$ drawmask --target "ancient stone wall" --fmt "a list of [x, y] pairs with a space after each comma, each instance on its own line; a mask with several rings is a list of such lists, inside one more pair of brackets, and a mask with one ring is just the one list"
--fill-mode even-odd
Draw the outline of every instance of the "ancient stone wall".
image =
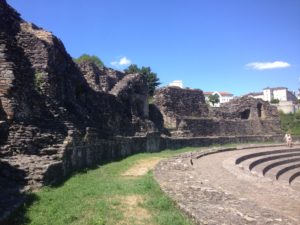
[[160, 110], [162, 114], [164, 119], [164, 123], [165, 127], [173, 129], [178, 127], [178, 119], [185, 117], [204, 117], [208, 116], [208, 106], [206, 105], [204, 96], [202, 91], [200, 90], [186, 89], [182, 89], [178, 87], [166, 87], [160, 89], [155, 93], [154, 98], [154, 102]]
[[[157, 143], [151, 136], [158, 130], [153, 122], [149, 120], [147, 81], [145, 77], [137, 74], [125, 76], [124, 73], [107, 68], [100, 69], [91, 64], [76, 65], [66, 51], [61, 41], [52, 34], [30, 23], [23, 21], [15, 11], [7, 5], [6, 0], [0, 0], [0, 88], [0, 164], [4, 169], [0, 171], [0, 179], [13, 179], [16, 186], [38, 187], [42, 184], [52, 183], [67, 176], [74, 170], [102, 162], [119, 158], [131, 153], [131, 149], [159, 150]], [[100, 153], [106, 148], [115, 149], [113, 155], [108, 155]], [[131, 140], [129, 145], [117, 138], [118, 136]], [[128, 153], [123, 153], [126, 146], [130, 148]], [[131, 137], [138, 134], [142, 137]], [[14, 168], [18, 168], [18, 174]]]
[[163, 115], [166, 128], [168, 128], [172, 136], [183, 137], [215, 136], [238, 135], [280, 134], [281, 133], [279, 116], [276, 107], [271, 106], [268, 102], [258, 99], [244, 97], [237, 99], [235, 99], [217, 108], [208, 108], [204, 101], [204, 97], [202, 92], [195, 90], [168, 87], [160, 90], [154, 95], [155, 103]]
[[188, 137], [211, 136], [220, 136], [243, 135], [275, 134], [279, 134], [281, 133], [279, 121], [267, 120], [258, 121], [252, 120], [244, 120], [246, 121], [240, 120], [229, 119], [223, 120], [225, 119], [203, 118], [192, 118], [188, 119], [184, 119], [180, 120], [178, 130], [172, 132], [173, 135], [177, 136]]
[[164, 125], [164, 121], [163, 116], [158, 107], [154, 104], [149, 104], [149, 120], [150, 120], [154, 123], [157, 130], [163, 134], [167, 134], [168, 133], [167, 129], [165, 129]]
[[149, 113], [148, 104], [148, 91], [147, 80], [145, 76], [144, 75], [136, 74], [130, 74], [125, 77], [119, 82], [118, 82], [110, 92], [110, 93], [114, 95], [128, 106], [131, 110], [132, 115], [137, 116], [137, 117], [148, 118]]
[[111, 94], [117, 97], [120, 101], [124, 103], [126, 108], [129, 109], [132, 116], [132, 122], [135, 131], [135, 135], [144, 135], [149, 132], [158, 131], [154, 124], [149, 118], [148, 88], [147, 80], [146, 76], [139, 74], [128, 74], [114, 86], [110, 93]]
[[125, 74], [119, 71], [116, 71], [105, 67], [101, 68], [100, 68], [92, 62], [82, 62], [78, 64], [79, 68], [90, 86], [92, 88], [96, 91], [100, 91], [108, 93], [116, 84], [118, 82], [122, 79], [124, 78]]
[[[65, 178], [75, 170], [122, 158], [132, 154], [144, 151], [156, 151], [168, 148], [176, 148], [188, 146], [205, 146], [215, 143], [223, 144], [229, 142], [269, 140], [262, 135], [252, 136], [258, 134], [279, 134], [279, 120], [276, 110], [263, 101], [243, 99], [235, 101], [230, 105], [211, 112], [206, 104], [202, 91], [169, 87], [158, 90], [154, 98], [156, 104], [149, 107], [147, 78], [139, 74], [124, 75], [124, 73], [107, 68], [100, 69], [91, 64], [76, 65], [66, 51], [62, 42], [51, 33], [21, 19], [18, 13], [9, 6], [5, 0], [0, 0], [0, 166], [0, 221], [2, 210], [10, 207], [10, 197], [16, 194], [8, 191], [18, 192], [22, 189], [39, 187], [43, 184], [51, 184]], [[161, 133], [169, 135], [169, 131], [174, 137], [161, 137]], [[202, 136], [215, 136], [227, 135], [227, 137], [204, 137]], [[164, 126], [171, 129], [167, 131]], [[270, 140], [276, 136], [270, 136]]]
[[249, 97], [244, 96], [240, 98], [234, 99], [227, 103], [223, 103], [221, 107], [212, 108], [211, 111], [211, 116], [214, 117], [228, 119], [254, 120], [261, 119], [261, 120], [270, 119], [278, 119], [279, 117], [277, 109], [273, 106], [271, 105], [267, 102], [260, 99], [256, 99]]
[[[7, 5], [5, 1], [1, 1], [1, 23], [6, 25], [1, 27], [0, 50], [0, 86], [0, 99], [2, 103], [2, 107], [9, 122], [9, 132], [6, 144], [0, 147], [0, 154], [7, 154], [24, 153], [37, 154], [52, 145], [62, 143], [68, 132], [73, 130], [80, 132], [84, 135], [85, 127], [90, 126], [96, 127], [99, 132], [99, 137], [107, 137], [117, 135], [134, 135], [131, 112], [125, 104], [111, 94], [97, 92], [90, 87], [83, 75], [66, 51], [60, 40], [50, 33], [30, 23], [23, 21], [15, 11]], [[110, 69], [106, 69], [109, 76], [115, 79], [121, 79], [122, 75], [117, 72], [113, 73]]]

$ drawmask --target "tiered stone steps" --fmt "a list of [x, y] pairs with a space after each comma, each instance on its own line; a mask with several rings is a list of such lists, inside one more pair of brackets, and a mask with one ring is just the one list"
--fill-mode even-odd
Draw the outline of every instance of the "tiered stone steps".
[[288, 149], [277, 150], [271, 151], [265, 151], [248, 154], [240, 157], [236, 159], [235, 163], [242, 169], [251, 172], [251, 173], [261, 177], [265, 177], [271, 180], [277, 181], [289, 185], [295, 189], [300, 190], [300, 148], [290, 148]]

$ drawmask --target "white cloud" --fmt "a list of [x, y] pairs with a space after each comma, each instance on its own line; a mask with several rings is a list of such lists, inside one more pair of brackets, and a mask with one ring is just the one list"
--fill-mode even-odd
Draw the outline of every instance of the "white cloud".
[[126, 57], [122, 57], [119, 62], [120, 65], [127, 65], [131, 64], [131, 60], [127, 59]]
[[132, 63], [130, 59], [129, 59], [124, 56], [123, 58], [122, 56], [119, 60], [115, 61], [112, 61], [110, 64], [117, 67], [122, 66], [126, 66], [131, 64]]
[[275, 69], [286, 68], [292, 66], [289, 63], [281, 61], [275, 61], [273, 62], [254, 62], [246, 64], [246, 67], [255, 70], [262, 70]]

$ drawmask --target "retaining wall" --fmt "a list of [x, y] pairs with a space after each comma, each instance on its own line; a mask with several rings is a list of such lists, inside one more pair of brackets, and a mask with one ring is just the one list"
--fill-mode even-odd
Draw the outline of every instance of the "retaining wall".
[[[203, 147], [215, 144], [243, 143], [256, 142], [282, 142], [283, 136], [281, 135], [270, 135], [258, 136], [254, 135], [244, 136], [197, 137], [193, 138], [182, 138], [162, 137], [157, 133], [153, 133], [146, 136], [134, 137], [117, 137], [109, 140], [99, 139], [91, 133], [88, 137], [82, 138], [78, 137], [74, 137], [66, 143], [65, 143], [61, 161], [59, 163], [55, 163], [49, 166], [44, 178], [44, 184], [51, 184], [62, 180], [73, 172], [84, 168], [96, 166], [104, 163], [118, 160], [134, 154], [145, 152], [157, 152], [166, 149], [176, 149], [186, 147]], [[294, 137], [294, 140], [300, 140], [300, 137]]]

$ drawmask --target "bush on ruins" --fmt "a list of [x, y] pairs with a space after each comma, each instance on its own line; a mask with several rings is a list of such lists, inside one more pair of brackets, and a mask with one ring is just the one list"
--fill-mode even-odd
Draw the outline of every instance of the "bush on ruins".
[[73, 60], [76, 61], [74, 62], [80, 63], [88, 61], [91, 62], [95, 63], [101, 70], [104, 66], [104, 64], [99, 58], [99, 57], [92, 55], [84, 54], [82, 55], [78, 58]]
[[149, 96], [153, 96], [155, 91], [156, 87], [160, 85], [159, 79], [157, 76], [157, 74], [152, 71], [150, 67], [143, 67], [139, 68], [137, 65], [133, 64], [131, 64], [128, 68], [123, 71], [128, 74], [134, 73], [138, 73], [146, 75], [147, 77], [148, 88]]

